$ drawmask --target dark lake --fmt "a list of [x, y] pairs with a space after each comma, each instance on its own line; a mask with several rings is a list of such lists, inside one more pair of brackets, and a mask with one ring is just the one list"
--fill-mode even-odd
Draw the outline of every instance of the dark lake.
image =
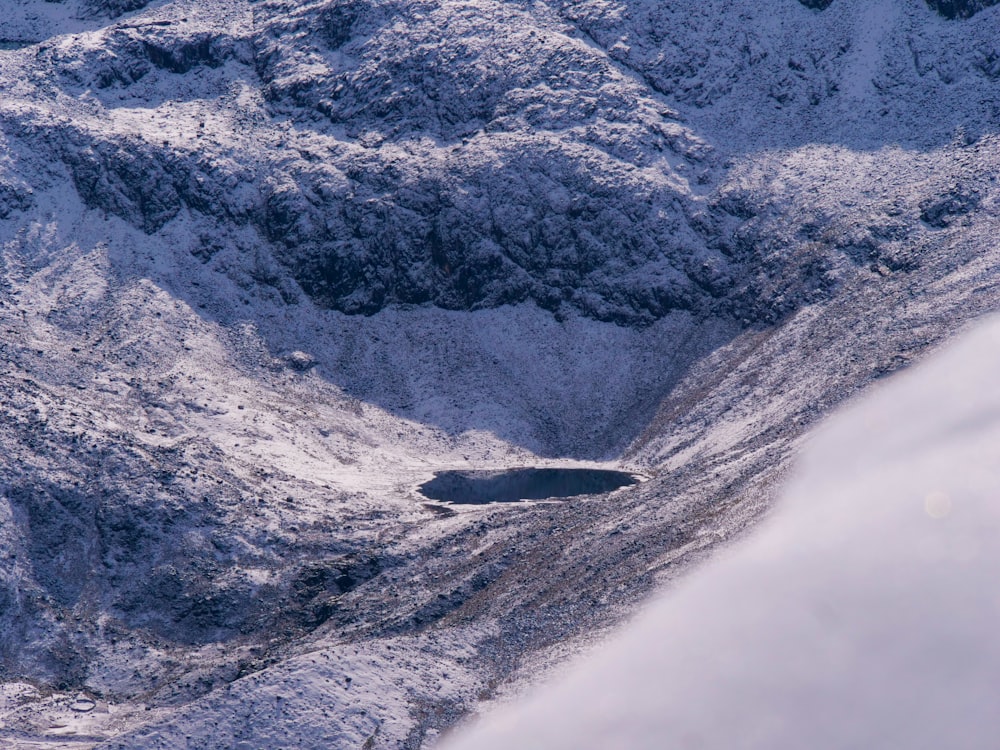
[[448, 471], [437, 472], [433, 479], [421, 485], [418, 489], [426, 498], [457, 504], [483, 504], [493, 502], [512, 502], [572, 497], [580, 495], [604, 493], [625, 486], [636, 484], [637, 480], [632, 474], [611, 470], [563, 468], [518, 468], [498, 471], [492, 470]]

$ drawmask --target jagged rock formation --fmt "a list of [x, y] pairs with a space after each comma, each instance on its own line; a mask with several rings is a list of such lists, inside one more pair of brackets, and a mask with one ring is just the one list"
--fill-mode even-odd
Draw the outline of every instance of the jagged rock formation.
[[[624, 26], [605, 29], [578, 5], [569, 17], [611, 54], [582, 44], [558, 21], [500, 6], [466, 17], [449, 5], [402, 27], [387, 7], [313, 3], [291, 12], [281, 2], [255, 5], [244, 26], [213, 31], [181, 18], [111, 28], [89, 47], [41, 47], [32, 62], [34, 72], [78, 94], [89, 90], [99, 108], [44, 130], [44, 137], [66, 167], [84, 203], [153, 234], [185, 209], [240, 227], [250, 227], [305, 293], [324, 307], [368, 315], [390, 304], [434, 304], [450, 309], [471, 309], [530, 301], [555, 312], [577, 310], [601, 320], [644, 324], [675, 311], [777, 319], [789, 301], [748, 294], [740, 282], [756, 262], [719, 242], [720, 226], [746, 212], [732, 202], [703, 205], [697, 183], [714, 181], [720, 160], [661, 97], [701, 109], [709, 129], [724, 127], [736, 112], [748, 128], [776, 132], [759, 111], [777, 106], [779, 121], [815, 122], [814, 130], [828, 132], [852, 75], [851, 29], [805, 29], [807, 56], [783, 59], [767, 50], [774, 40], [748, 38], [741, 53], [693, 65], [694, 49], [653, 44], [678, 22], [674, 11], [635, 7], [630, 45], [620, 41]], [[883, 123], [929, 137], [941, 124], [900, 123], [894, 112], [914, 116], [910, 100], [938, 89], [921, 80], [930, 71], [956, 79], [955, 97], [972, 94], [961, 110], [974, 116], [966, 127], [979, 130], [977, 108], [991, 106], [976, 82], [992, 76], [995, 53], [985, 40], [962, 60], [937, 61], [915, 36], [908, 41], [917, 67], [902, 70], [889, 57], [873, 80], [852, 82], [883, 118], [862, 129], [884, 138]], [[234, 69], [259, 78], [263, 119], [253, 132], [268, 138], [252, 158], [224, 156], [233, 131], [245, 129], [231, 100], [212, 113], [179, 120], [175, 138], [155, 138], [156, 117], [171, 117], [169, 103], [139, 130], [108, 132], [102, 119], [163, 89], [196, 79], [203, 95], [231, 78]], [[521, 50], [515, 61], [460, 55], [488, 30], [501, 28], [502, 42], [489, 50]], [[17, 118], [30, 139], [38, 127], [27, 112]], [[259, 127], [273, 118], [290, 118], [294, 129]], [[787, 268], [791, 277], [810, 272]]]

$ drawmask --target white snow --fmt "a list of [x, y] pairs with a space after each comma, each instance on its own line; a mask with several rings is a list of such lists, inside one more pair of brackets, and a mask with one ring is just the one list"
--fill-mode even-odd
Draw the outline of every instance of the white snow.
[[983, 748], [992, 746], [1000, 730], [996, 701], [1000, 685], [1000, 641], [997, 637], [1000, 512], [1000, 465], [996, 459], [1000, 440], [1000, 320], [994, 319], [926, 363], [897, 377], [829, 421], [814, 437], [775, 513], [754, 535], [690, 577], [681, 587], [653, 605], [611, 644], [517, 707], [499, 711], [448, 746], [451, 750], [507, 748], [702, 748], [706, 749]]

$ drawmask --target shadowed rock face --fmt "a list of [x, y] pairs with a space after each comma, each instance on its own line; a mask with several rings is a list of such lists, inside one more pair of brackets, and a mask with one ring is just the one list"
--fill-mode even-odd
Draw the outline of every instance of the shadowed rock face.
[[927, 4], [941, 15], [949, 19], [960, 18], [969, 18], [977, 12], [986, 8], [997, 4], [998, 0], [927, 0]]
[[110, 18], [116, 18], [126, 13], [142, 9], [148, 5], [149, 0], [85, 0], [81, 6], [82, 14], [90, 16], [98, 16]]
[[[957, 18], [968, 18], [983, 9], [997, 4], [998, 0], [927, 0], [927, 5], [946, 18], [952, 19]], [[813, 9], [824, 10], [832, 4], [833, 0], [798, 0], [805, 6]]]
[[[336, 147], [337, 153], [314, 152], [312, 160], [281, 169], [286, 178], [266, 185], [254, 221], [307, 294], [322, 305], [350, 313], [371, 314], [392, 303], [431, 304], [454, 310], [493, 307], [530, 300], [547, 309], [576, 308], [595, 318], [623, 323], [647, 323], [675, 310], [704, 310], [714, 307], [732, 275], [722, 254], [704, 247], [690, 194], [665, 164], [676, 163], [682, 174], [702, 174], [712, 167], [712, 155], [639, 80], [611, 64], [607, 56], [511, 5], [491, 3], [457, 16], [447, 7], [422, 11], [403, 24], [398, 7], [386, 2], [307, 3], [293, 16], [279, 3], [263, 3], [255, 9], [254, 62], [268, 109], [318, 133], [334, 127], [361, 148]], [[303, 60], [322, 61], [322, 74], [303, 74]], [[521, 49], [516, 59], [498, 56], [503, 48]], [[488, 36], [498, 43], [470, 55]], [[692, 250], [705, 255], [692, 263]]]

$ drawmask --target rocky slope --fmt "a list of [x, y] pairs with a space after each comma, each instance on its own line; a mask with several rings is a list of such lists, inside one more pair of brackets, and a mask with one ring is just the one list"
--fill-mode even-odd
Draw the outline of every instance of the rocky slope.
[[[20, 0], [0, 26], [0, 198], [3, 459], [0, 463], [0, 659], [4, 742], [143, 747], [283, 747], [421, 747], [462, 715], [618, 621], [644, 596], [760, 516], [808, 428], [833, 405], [906, 364], [997, 302], [997, 8], [948, 21], [920, 2], [837, 0], [820, 12], [796, 2], [582, 2], [558, 6], [481, 2], [258, 2], [48, 3]], [[638, 487], [578, 502], [458, 509], [421, 501], [414, 488], [438, 469], [586, 463], [620, 464], [652, 477]], [[79, 690], [96, 699], [94, 711], [69, 710]]]

